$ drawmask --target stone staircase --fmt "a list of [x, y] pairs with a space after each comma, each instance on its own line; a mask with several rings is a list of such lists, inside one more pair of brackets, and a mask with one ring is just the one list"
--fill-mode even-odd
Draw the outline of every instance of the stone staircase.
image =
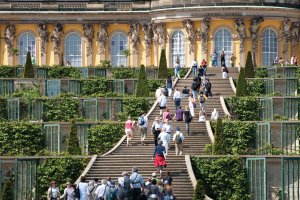
[[[143, 175], [144, 179], [150, 178], [152, 173], [156, 170], [153, 164], [152, 156], [154, 149], [154, 143], [151, 131], [151, 127], [155, 117], [159, 115], [159, 107], [158, 104], [148, 116], [149, 123], [148, 126], [148, 134], [146, 140], [146, 145], [141, 145], [138, 131], [134, 131], [134, 137], [132, 140], [132, 145], [128, 147], [126, 145], [126, 140], [123, 140], [119, 146], [109, 154], [105, 156], [101, 156], [97, 158], [86, 175], [88, 181], [96, 177], [100, 179], [110, 176], [115, 181], [117, 181], [117, 177], [121, 177], [121, 172], [126, 171], [131, 172], [132, 167], [134, 166], [138, 167], [141, 174]], [[167, 161], [168, 165], [166, 169], [170, 170], [174, 181], [173, 184], [173, 192], [178, 200], [192, 200], [193, 186], [188, 173], [187, 164], [184, 156], [176, 156], [174, 145], [172, 142], [168, 152]], [[199, 105], [198, 104], [195, 111], [196, 117], [190, 125], [190, 135], [186, 137], [185, 128], [185, 123], [172, 120], [171, 124], [173, 128], [180, 127], [181, 131], [185, 134], [185, 137], [183, 153], [191, 155], [202, 155], [205, 145], [210, 143], [205, 123], [199, 123], [198, 120]], [[219, 97], [221, 95], [233, 95], [228, 79], [221, 80], [217, 72], [221, 68], [213, 69], [209, 68], [208, 73], [211, 78], [213, 93], [213, 97], [208, 99], [206, 103], [206, 110], [209, 118], [212, 111], [215, 107], [219, 111], [220, 116], [224, 116]], [[175, 86], [181, 91], [185, 85], [190, 86], [193, 78], [190, 76], [186, 79], [180, 79]], [[171, 113], [174, 114], [175, 110], [174, 102], [169, 98], [167, 104]], [[188, 104], [188, 99], [186, 98], [181, 101], [182, 109]]]

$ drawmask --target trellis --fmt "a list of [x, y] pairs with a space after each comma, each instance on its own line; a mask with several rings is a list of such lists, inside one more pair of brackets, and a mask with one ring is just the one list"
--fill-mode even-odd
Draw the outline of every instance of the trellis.
[[78, 80], [68, 80], [68, 91], [69, 93], [73, 93], [77, 95], [80, 95], [81, 93], [81, 82]]
[[44, 106], [43, 101], [42, 99], [35, 99], [30, 101], [28, 107], [28, 111], [30, 119], [30, 120], [35, 121], [41, 121], [43, 117]]
[[[267, 145], [269, 145], [271, 144], [270, 139], [271, 138], [270, 123], [257, 123], [256, 132], [256, 149], [261, 149]], [[260, 150], [259, 153], [262, 154], [266, 154], [269, 153], [265, 150]]]
[[282, 183], [282, 187], [281, 198], [284, 200], [299, 200], [300, 198], [300, 158], [282, 158], [281, 161], [281, 169]]
[[83, 102], [83, 117], [88, 120], [97, 121], [98, 119], [98, 103], [97, 99], [84, 99]]
[[86, 78], [88, 77], [88, 68], [84, 67], [80, 67], [77, 69], [79, 69], [81, 73], [81, 77]]
[[274, 79], [264, 79], [264, 82], [265, 94], [269, 95], [270, 94], [274, 94], [274, 87], [275, 89], [274, 84]]
[[282, 149], [286, 152], [299, 152], [299, 138], [300, 134], [299, 133], [300, 123], [282, 122], [281, 125], [281, 143]]
[[120, 99], [106, 99], [106, 109], [105, 118], [109, 120], [116, 120], [116, 118], [115, 114], [120, 113], [118, 112], [122, 112], [122, 100]]
[[46, 124], [48, 125], [44, 125], [44, 127], [46, 135], [46, 143], [47, 147], [46, 147], [49, 152], [58, 153], [60, 153], [61, 148], [60, 147], [61, 136], [60, 131], [60, 125], [58, 124]]
[[81, 125], [77, 125], [77, 129], [79, 140], [79, 144], [81, 148], [83, 154], [88, 154], [88, 131], [91, 127], [91, 125], [89, 124], [79, 124]]
[[285, 87], [285, 91], [284, 95], [289, 96], [297, 96], [298, 84], [298, 79], [293, 79], [289, 78], [291, 79], [286, 79], [285, 82], [286, 82]]
[[7, 117], [9, 121], [19, 121], [20, 117], [20, 100], [18, 99], [7, 99]]
[[125, 92], [125, 87], [124, 80], [113, 80], [112, 82], [112, 86], [113, 92], [121, 94], [124, 94]]
[[48, 97], [59, 96], [61, 91], [61, 80], [46, 80], [46, 94]]
[[298, 106], [299, 98], [292, 98], [284, 97], [283, 102], [283, 106], [284, 116], [288, 118], [290, 120], [298, 120]]
[[269, 121], [273, 120], [273, 114], [274, 110], [273, 105], [273, 98], [261, 98], [259, 99], [260, 105], [260, 120], [265, 121]]
[[0, 95], [5, 96], [9, 95], [14, 93], [14, 80], [0, 80]]

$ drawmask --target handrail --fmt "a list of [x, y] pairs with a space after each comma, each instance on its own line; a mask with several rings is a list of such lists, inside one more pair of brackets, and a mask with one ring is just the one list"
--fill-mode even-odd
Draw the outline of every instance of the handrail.
[[194, 190], [196, 189], [197, 181], [195, 176], [193, 170], [190, 158], [190, 155], [185, 155], [185, 161], [187, 169], [188, 174], [191, 180]]
[[119, 142], [115, 144], [113, 148], [112, 148], [107, 152], [104, 154], [99, 156], [102, 157], [107, 156], [107, 155], [112, 153], [114, 151], [121, 145], [126, 138], [126, 135], [122, 135], [124, 136], [118, 141]]
[[226, 106], [225, 100], [223, 96], [220, 96], [220, 100], [222, 108], [226, 116], [227, 116], [230, 120], [231, 116]]
[[213, 133], [210, 122], [209, 120], [206, 120], [206, 126], [208, 134], [209, 137], [212, 143], [214, 143], [214, 138], [215, 140]]
[[77, 180], [76, 179], [75, 184], [78, 184], [80, 182], [80, 178], [81, 176], [85, 176], [92, 166], [96, 159], [97, 159], [98, 155], [93, 155], [91, 159], [85, 169], [81, 174]]
[[232, 89], [235, 94], [236, 94], [236, 88], [232, 77], [229, 77], [229, 81]]
[[192, 70], [192, 68], [191, 66], [189, 70], [184, 77], [185, 80], [190, 74]]

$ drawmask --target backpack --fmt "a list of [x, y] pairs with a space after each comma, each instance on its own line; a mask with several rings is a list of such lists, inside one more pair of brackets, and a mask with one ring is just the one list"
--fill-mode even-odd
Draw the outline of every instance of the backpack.
[[192, 120], [192, 117], [190, 112], [188, 110], [188, 114], [184, 117], [186, 117], [186, 121], [189, 122], [193, 121]]
[[175, 199], [173, 195], [171, 193], [170, 195], [168, 194], [164, 196], [163, 199], [164, 200], [174, 200]]
[[124, 190], [130, 190], [131, 186], [130, 187], [131, 181], [129, 178], [124, 178], [124, 188], [123, 186]]
[[210, 91], [211, 89], [211, 83], [209, 82], [205, 84], [205, 87], [207, 91]]
[[138, 118], [138, 125], [143, 126], [145, 123], [144, 117], [142, 116]]
[[172, 118], [169, 112], [166, 117], [166, 119], [171, 120]]
[[117, 200], [117, 189], [115, 188], [109, 188], [109, 192], [106, 197], [106, 200]]
[[198, 84], [194, 83], [192, 85], [192, 90], [197, 90], [197, 85]]
[[182, 142], [182, 137], [181, 139], [180, 134], [178, 134], [177, 136], [176, 134], [175, 141], [176, 144], [181, 144]]
[[78, 187], [77, 186], [74, 192], [75, 194], [75, 198], [78, 198], [79, 200], [80, 196], [79, 184]]
[[200, 99], [199, 97], [200, 103], [204, 103], [205, 101], [205, 99], [203, 95], [200, 95]]

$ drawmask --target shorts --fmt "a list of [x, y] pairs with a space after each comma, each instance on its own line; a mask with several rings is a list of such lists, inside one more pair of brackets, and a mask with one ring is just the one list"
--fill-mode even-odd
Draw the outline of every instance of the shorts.
[[147, 127], [139, 127], [140, 135], [141, 137], [145, 137], [147, 134]]
[[127, 136], [131, 136], [132, 138], [133, 134], [133, 130], [131, 129], [125, 129], [125, 132]]
[[160, 106], [160, 109], [165, 109], [167, 107], [165, 106]]

